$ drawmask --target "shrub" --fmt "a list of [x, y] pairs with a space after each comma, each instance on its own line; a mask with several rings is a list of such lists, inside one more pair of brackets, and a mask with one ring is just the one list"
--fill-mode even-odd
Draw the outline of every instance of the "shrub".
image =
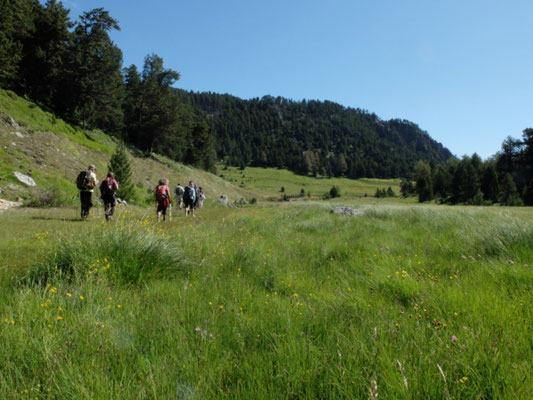
[[46, 179], [46, 186], [33, 188], [29, 193], [28, 200], [24, 205], [28, 207], [43, 208], [61, 207], [67, 204], [71, 204], [77, 201], [78, 197], [78, 193], [73, 184], [58, 176], [53, 176]]
[[341, 197], [340, 188], [337, 186], [333, 186], [330, 190], [330, 192], [329, 193], [331, 198]]
[[29, 200], [24, 204], [28, 207], [41, 208], [45, 208], [60, 207], [66, 204], [68, 201], [65, 193], [56, 187], [49, 187], [51, 188], [36, 189], [30, 193]]
[[131, 283], [138, 284], [155, 277], [165, 277], [175, 274], [186, 272], [190, 264], [184, 257], [184, 253], [179, 244], [163, 237], [152, 229], [147, 229], [144, 223], [136, 225], [132, 223], [121, 224], [118, 220], [116, 225], [100, 227], [94, 229], [85, 235], [70, 239], [62, 239], [48, 255], [41, 264], [36, 266], [28, 275], [28, 282], [35, 284], [64, 279], [83, 280], [93, 277], [119, 283]]

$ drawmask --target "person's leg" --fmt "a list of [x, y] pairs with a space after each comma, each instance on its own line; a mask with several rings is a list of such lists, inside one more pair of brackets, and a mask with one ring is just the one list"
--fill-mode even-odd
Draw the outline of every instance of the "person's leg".
[[88, 196], [87, 211], [87, 217], [89, 216], [90, 210], [93, 207], [92, 196], [93, 193], [91, 192], [87, 192]]
[[83, 193], [81, 190], [79, 194], [80, 196], [80, 203], [81, 207], [80, 214], [81, 219], [85, 218], [84, 217], [84, 212], [85, 208], [84, 203], [84, 198]]
[[91, 198], [90, 197], [91, 193], [87, 191], [80, 191], [81, 211], [81, 216], [82, 220], [87, 218], [89, 214]]

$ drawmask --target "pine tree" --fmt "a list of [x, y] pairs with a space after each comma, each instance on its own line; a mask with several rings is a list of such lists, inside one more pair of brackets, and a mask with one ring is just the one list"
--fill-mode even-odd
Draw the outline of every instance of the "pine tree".
[[431, 176], [431, 171], [430, 166], [426, 163], [419, 161], [415, 167], [416, 181], [416, 191], [419, 197], [419, 202], [424, 202], [433, 199], [433, 194]]
[[500, 189], [499, 190], [499, 185], [495, 163], [491, 162], [485, 166], [482, 177], [481, 182], [481, 189], [483, 193], [484, 199], [494, 202], [497, 202]]
[[518, 193], [516, 185], [514, 179], [510, 173], [506, 173], [504, 176], [502, 181], [500, 185], [501, 190], [500, 195], [500, 202], [505, 205], [511, 206], [522, 205], [522, 201]]
[[127, 155], [126, 148], [123, 143], [120, 142], [110, 160], [109, 167], [110, 171], [114, 172], [117, 181], [119, 185], [119, 189], [117, 196], [123, 200], [130, 200], [132, 197], [135, 191], [132, 180], [132, 173], [129, 159]]

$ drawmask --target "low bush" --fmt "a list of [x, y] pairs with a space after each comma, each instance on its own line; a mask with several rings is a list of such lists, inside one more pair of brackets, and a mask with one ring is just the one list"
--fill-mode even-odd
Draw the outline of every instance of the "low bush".
[[28, 201], [24, 204], [28, 207], [41, 208], [45, 208], [60, 207], [72, 202], [72, 199], [68, 197], [66, 193], [58, 188], [54, 186], [47, 188], [41, 189], [37, 189], [31, 192]]

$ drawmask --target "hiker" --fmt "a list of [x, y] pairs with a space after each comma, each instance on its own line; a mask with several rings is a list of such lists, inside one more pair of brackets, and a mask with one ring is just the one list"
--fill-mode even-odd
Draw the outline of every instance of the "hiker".
[[110, 171], [100, 185], [100, 189], [101, 197], [104, 203], [105, 217], [107, 221], [111, 220], [114, 213], [115, 208], [117, 204], [116, 191], [118, 191], [118, 184], [115, 178], [114, 173]]
[[93, 205], [92, 197], [93, 189], [98, 185], [98, 181], [95, 174], [96, 168], [92, 163], [86, 171], [81, 171], [78, 175], [76, 182], [76, 184], [80, 192], [81, 210], [81, 220], [88, 220], [89, 212]]
[[171, 201], [170, 196], [170, 191], [168, 185], [168, 180], [163, 178], [159, 180], [159, 185], [155, 189], [155, 196], [157, 204], [157, 221], [160, 221], [161, 214], [163, 216], [163, 220], [166, 220], [166, 213]]
[[194, 190], [196, 195], [194, 201], [194, 207], [195, 211], [197, 209], [198, 201], [199, 195], [198, 197], [199, 192], [199, 188], [197, 184], [195, 182], [194, 184]]
[[185, 216], [188, 216], [189, 211], [194, 218], [194, 205], [196, 198], [196, 192], [195, 190], [193, 181], [189, 181], [189, 185], [184, 188], [184, 194], [183, 199], [185, 211]]
[[207, 198], [206, 197], [202, 189], [202, 187], [199, 187], [197, 192], [197, 196], [196, 207], [194, 208], [201, 209], [203, 205], [203, 201]]
[[177, 200], [177, 203], [178, 209], [181, 209], [183, 202], [184, 189], [179, 182], [176, 188], [175, 187], [175, 192]]

